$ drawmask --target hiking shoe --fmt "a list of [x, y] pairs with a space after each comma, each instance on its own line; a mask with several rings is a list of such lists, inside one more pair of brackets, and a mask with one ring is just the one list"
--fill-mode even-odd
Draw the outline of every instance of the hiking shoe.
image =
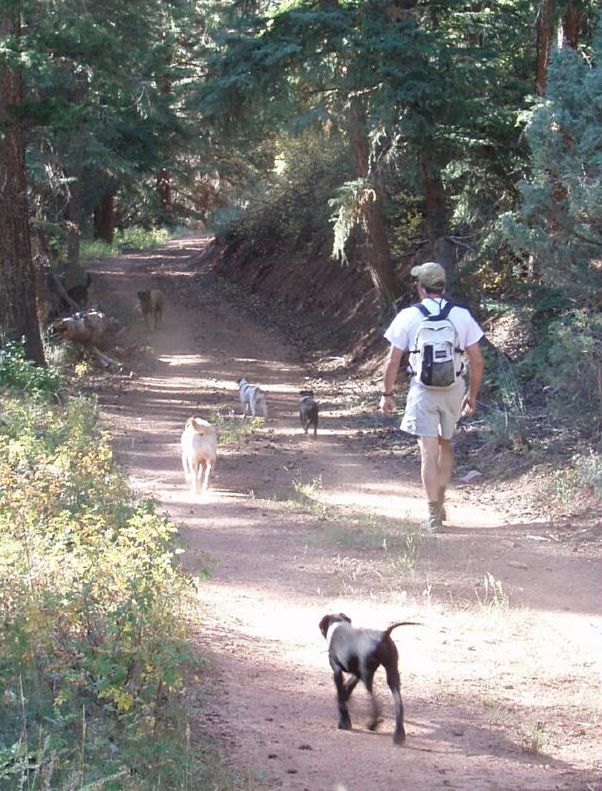
[[441, 522], [443, 522], [447, 521], [447, 517], [446, 513], [445, 504], [441, 502], [439, 510], [439, 518]]
[[422, 529], [426, 532], [435, 533], [441, 530], [443, 526], [442, 523], [443, 519], [441, 513], [443, 509], [443, 501], [430, 501], [428, 504], [428, 518], [422, 525]]
[[437, 533], [442, 531], [443, 527], [442, 521], [440, 517], [431, 517], [420, 525], [421, 529], [425, 532], [433, 534]]

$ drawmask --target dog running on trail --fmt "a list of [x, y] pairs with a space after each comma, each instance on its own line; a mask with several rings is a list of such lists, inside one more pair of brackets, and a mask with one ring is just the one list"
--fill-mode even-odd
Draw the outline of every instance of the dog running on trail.
[[[351, 625], [351, 619], [343, 613], [324, 615], [319, 624], [319, 628], [328, 645], [328, 656], [334, 679], [337, 694], [338, 728], [350, 731], [352, 727], [347, 705], [351, 694], [361, 679], [371, 697], [371, 717], [367, 727], [371, 730], [376, 730], [380, 722], [380, 706], [373, 693], [373, 678], [378, 667], [382, 665], [385, 669], [387, 682], [393, 697], [395, 708], [395, 728], [392, 741], [397, 745], [401, 745], [405, 740], [404, 715], [398, 666], [398, 651], [390, 633], [399, 626], [420, 624], [409, 621], [397, 622], [382, 630], [356, 628]], [[348, 678], [344, 679], [344, 674], [348, 674]]]
[[142, 315], [146, 326], [149, 327], [151, 318], [152, 317], [154, 321], [154, 329], [158, 328], [162, 322], [163, 311], [165, 302], [165, 298], [163, 292], [157, 288], [153, 290], [138, 291], [137, 294]]
[[182, 465], [186, 481], [190, 484], [192, 491], [196, 494], [202, 494], [207, 490], [210, 477], [215, 467], [217, 456], [217, 430], [212, 424], [200, 417], [192, 417], [187, 420], [181, 436], [181, 447]]
[[266, 395], [264, 391], [258, 386], [250, 384], [245, 378], [238, 379], [239, 395], [240, 401], [244, 409], [243, 417], [247, 417], [249, 414], [253, 417], [259, 415], [265, 418], [268, 418], [268, 408]]
[[313, 429], [313, 434], [314, 440], [317, 436], [317, 431], [319, 419], [319, 407], [317, 403], [314, 399], [314, 394], [312, 390], [300, 390], [299, 412], [301, 423], [306, 435], [310, 427]]

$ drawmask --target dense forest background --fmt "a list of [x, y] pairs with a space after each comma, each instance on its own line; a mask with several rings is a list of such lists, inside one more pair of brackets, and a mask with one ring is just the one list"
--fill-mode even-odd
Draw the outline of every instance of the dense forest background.
[[0, 0], [0, 622], [0, 782], [11, 788], [239, 788], [232, 781], [212, 782], [206, 755], [193, 762], [181, 707], [189, 652], [185, 616], [192, 584], [179, 572], [174, 526], [131, 492], [98, 425], [97, 403], [81, 394], [92, 367], [88, 359], [59, 371], [51, 332], [53, 288], [86, 287], [89, 251], [124, 252], [145, 240], [201, 230], [213, 237], [207, 254], [216, 273], [233, 282], [266, 322], [291, 318], [306, 344], [344, 361], [345, 373], [375, 381], [383, 352], [382, 330], [398, 305], [413, 299], [410, 268], [435, 257], [448, 271], [451, 295], [471, 306], [488, 333], [487, 372], [479, 406], [478, 452], [490, 469], [563, 471], [544, 495], [571, 498], [586, 489], [583, 508], [597, 514], [602, 493], [602, 35], [599, 3], [588, 0], [200, 0]]
[[[29, 358], [44, 363], [42, 292], [48, 269], [61, 272], [67, 286], [82, 280], [80, 246], [85, 240], [123, 241], [132, 228], [204, 227], [214, 230], [216, 262], [232, 277], [244, 270], [247, 287], [258, 290], [263, 279], [278, 280], [277, 258], [294, 261], [302, 280], [291, 279], [291, 298], [298, 310], [324, 300], [330, 284], [355, 283], [356, 312], [369, 304], [383, 322], [395, 304], [409, 298], [406, 273], [415, 262], [435, 257], [448, 269], [454, 295], [468, 302], [483, 321], [509, 314], [506, 333], [521, 339], [505, 357], [523, 366], [515, 371], [547, 388], [549, 406], [582, 431], [598, 435], [601, 410], [599, 287], [601, 246], [599, 4], [582, 0], [501, 0], [497, 2], [378, 0], [363, 2], [135, 2], [45, 2], [2, 0], [0, 64], [0, 249], [2, 253], [0, 312], [4, 340], [25, 338]], [[301, 300], [303, 267], [314, 265]]]

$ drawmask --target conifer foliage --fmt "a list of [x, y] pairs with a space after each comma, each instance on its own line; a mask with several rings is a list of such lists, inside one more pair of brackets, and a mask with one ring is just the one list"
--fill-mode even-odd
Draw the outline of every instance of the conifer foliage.
[[[484, 206], [484, 184], [501, 181], [518, 145], [513, 121], [526, 93], [524, 48], [508, 41], [509, 24], [522, 34], [526, 33], [527, 4], [519, 2], [484, 9], [481, 4], [463, 4], [450, 0], [434, 3], [328, 2], [285, 3], [267, 15], [252, 14], [228, 32], [209, 63], [208, 78], [199, 92], [199, 107], [204, 119], [224, 134], [239, 140], [242, 125], [247, 146], [272, 138], [285, 128], [289, 132], [311, 124], [335, 129], [346, 147], [351, 168], [332, 196], [335, 222], [334, 253], [345, 260], [345, 245], [354, 226], [362, 226], [367, 244], [367, 264], [376, 289], [386, 306], [399, 294], [396, 263], [391, 256], [388, 194], [402, 191], [420, 204], [428, 253], [441, 256], [450, 267], [455, 261], [443, 241], [449, 234], [455, 205], [452, 188], [462, 192], [455, 203], [471, 204], [468, 212]], [[481, 193], [471, 201], [468, 194], [475, 191], [475, 172], [481, 176]]]
[[547, 96], [538, 103], [531, 114], [526, 127], [526, 133], [531, 153], [530, 175], [519, 184], [521, 202], [519, 213], [502, 215], [501, 221], [508, 238], [520, 256], [534, 258], [543, 282], [559, 287], [578, 304], [589, 303], [600, 285], [600, 262], [602, 255], [602, 160], [600, 152], [600, 141], [602, 134], [602, 69], [600, 65], [602, 54], [602, 34], [600, 30], [594, 41], [591, 58], [571, 48], [563, 48], [553, 55], [548, 74]]

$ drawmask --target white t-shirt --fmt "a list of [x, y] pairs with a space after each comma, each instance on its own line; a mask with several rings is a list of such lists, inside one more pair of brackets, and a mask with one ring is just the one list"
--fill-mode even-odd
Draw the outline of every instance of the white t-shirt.
[[[404, 352], [414, 348], [417, 329], [424, 316], [416, 306], [412, 306], [403, 309], [397, 314], [383, 336], [394, 346]], [[467, 309], [454, 305], [451, 309], [448, 317], [454, 326], [458, 334], [460, 348], [464, 349], [478, 342], [485, 335], [479, 325]], [[447, 302], [446, 298], [437, 298], [427, 297], [421, 301], [431, 314], [438, 314]]]

